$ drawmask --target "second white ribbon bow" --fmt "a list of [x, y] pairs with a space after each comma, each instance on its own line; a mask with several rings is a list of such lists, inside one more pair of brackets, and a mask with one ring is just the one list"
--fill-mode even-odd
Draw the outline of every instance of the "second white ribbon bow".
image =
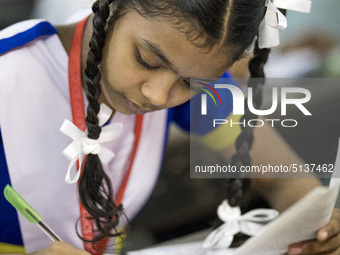
[[[115, 154], [104, 145], [101, 144], [115, 139], [121, 134], [123, 125], [122, 123], [114, 123], [106, 126], [102, 128], [102, 131], [98, 139], [91, 139], [87, 137], [87, 131], [83, 132], [70, 121], [66, 119], [59, 130], [69, 137], [74, 141], [62, 152], [71, 162], [68, 168], [65, 178], [65, 183], [72, 184], [77, 182], [80, 176], [81, 165], [85, 154], [98, 154], [99, 157], [102, 163], [107, 164], [113, 158]], [[100, 107], [100, 112], [98, 113], [99, 125], [101, 126], [105, 124], [109, 119], [111, 115], [112, 111], [109, 107], [102, 103]], [[71, 176], [71, 169], [76, 163], [79, 159], [79, 166], [76, 174], [72, 180]]]
[[259, 39], [258, 37], [259, 48], [269, 48], [274, 47], [279, 45], [279, 30], [286, 29], [287, 25], [287, 20], [285, 16], [277, 8], [296, 11], [298, 12], [309, 13], [311, 8], [311, 0], [267, 0], [267, 8], [264, 19], [262, 21], [259, 28]]
[[231, 245], [235, 234], [240, 232], [250, 236], [254, 236], [263, 228], [264, 224], [274, 219], [279, 215], [278, 211], [271, 209], [255, 209], [248, 212], [241, 216], [241, 211], [239, 207], [231, 207], [226, 199], [224, 200], [218, 208], [217, 213], [218, 217], [225, 223], [216, 229], [207, 236], [203, 243], [203, 248], [222, 248], [226, 249]]

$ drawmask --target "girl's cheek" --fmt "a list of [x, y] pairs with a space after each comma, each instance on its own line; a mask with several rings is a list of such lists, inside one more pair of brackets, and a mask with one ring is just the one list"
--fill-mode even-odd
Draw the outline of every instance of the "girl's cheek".
[[184, 103], [190, 100], [190, 98], [194, 95], [192, 95], [190, 90], [186, 88], [182, 87], [180, 87], [181, 85], [172, 93], [174, 94], [170, 97], [172, 98], [171, 102], [172, 106], [176, 106]]

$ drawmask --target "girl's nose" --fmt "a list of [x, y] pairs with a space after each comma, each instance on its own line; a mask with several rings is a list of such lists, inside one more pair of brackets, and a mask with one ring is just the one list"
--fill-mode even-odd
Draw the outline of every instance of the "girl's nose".
[[170, 93], [178, 78], [174, 75], [169, 74], [167, 75], [160, 75], [159, 77], [155, 77], [143, 83], [141, 90], [142, 94], [146, 97], [153, 106], [160, 107], [166, 105], [168, 102]]

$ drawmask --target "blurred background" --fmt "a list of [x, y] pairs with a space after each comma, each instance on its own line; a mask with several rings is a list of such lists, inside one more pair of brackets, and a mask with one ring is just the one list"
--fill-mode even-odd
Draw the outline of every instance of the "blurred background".
[[[173, 125], [170, 131], [170, 139], [159, 180], [150, 199], [141, 212], [132, 222], [131, 236], [128, 243], [129, 249], [137, 249], [171, 239], [179, 237], [210, 227], [216, 216], [216, 209], [218, 205], [225, 197], [226, 182], [221, 179], [189, 179], [189, 136]], [[281, 45], [273, 50], [266, 66], [266, 76], [271, 77], [295, 77], [340, 78], [340, 0], [313, 0], [311, 14], [287, 12], [288, 28], [280, 33]], [[335, 88], [328, 90], [321, 87], [313, 88], [312, 95], [320, 95], [319, 101], [310, 106], [313, 113], [313, 119], [302, 121], [303, 131], [296, 131], [278, 130], [306, 162], [334, 163], [337, 142], [340, 135], [340, 90]], [[19, 21], [34, 18], [45, 19], [54, 24], [64, 24], [74, 20], [75, 13], [82, 14], [90, 13], [91, 0], [0, 0], [0, 29]], [[242, 60], [231, 69], [235, 77], [247, 77], [247, 60]], [[254, 200], [256, 205], [260, 205], [260, 200]], [[317, 119], [320, 125], [315, 125]]]

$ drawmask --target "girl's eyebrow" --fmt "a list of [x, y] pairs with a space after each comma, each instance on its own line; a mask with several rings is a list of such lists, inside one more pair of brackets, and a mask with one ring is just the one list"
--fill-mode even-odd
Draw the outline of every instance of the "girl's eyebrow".
[[142, 39], [142, 43], [146, 46], [147, 46], [149, 50], [158, 56], [163, 62], [167, 64], [176, 75], [178, 75], [178, 71], [177, 70], [174, 66], [168, 59], [165, 55], [163, 51], [156, 45], [155, 44], [148, 41], [144, 39]]

